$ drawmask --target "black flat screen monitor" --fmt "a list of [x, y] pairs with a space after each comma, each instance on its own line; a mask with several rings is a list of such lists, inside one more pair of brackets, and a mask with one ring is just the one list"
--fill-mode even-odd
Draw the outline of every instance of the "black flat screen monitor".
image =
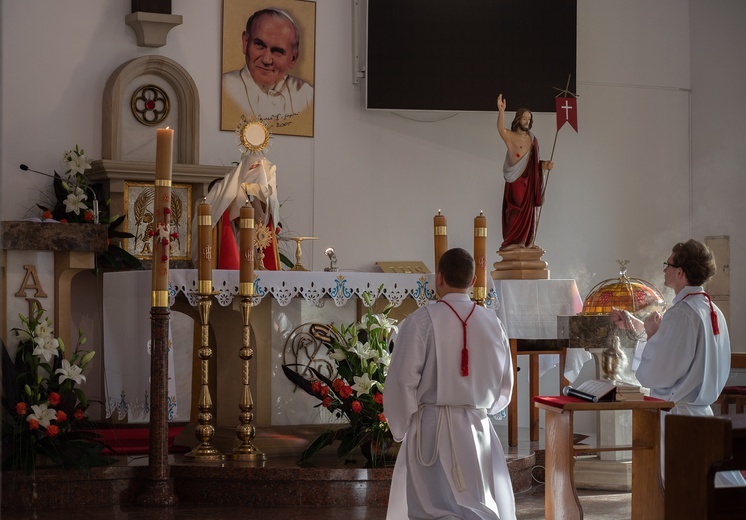
[[575, 92], [577, 0], [368, 0], [367, 21], [366, 108], [397, 111], [496, 111], [496, 97], [501, 92], [506, 99], [508, 112], [524, 106], [536, 112], [555, 112], [554, 99], [561, 89]]

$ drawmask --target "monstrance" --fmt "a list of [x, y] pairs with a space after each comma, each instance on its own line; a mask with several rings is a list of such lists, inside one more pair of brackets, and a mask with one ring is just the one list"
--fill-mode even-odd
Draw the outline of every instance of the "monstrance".
[[255, 118], [249, 121], [242, 115], [236, 131], [238, 133], [241, 144], [249, 154], [253, 154], [264, 151], [268, 147], [270, 138], [270, 133], [268, 128], [265, 123]]

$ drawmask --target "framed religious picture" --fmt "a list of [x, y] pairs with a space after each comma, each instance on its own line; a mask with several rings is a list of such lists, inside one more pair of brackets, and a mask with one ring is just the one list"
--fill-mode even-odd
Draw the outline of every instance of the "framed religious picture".
[[[155, 229], [153, 202], [155, 192], [154, 183], [142, 183], [125, 181], [124, 194], [124, 205], [126, 216], [123, 224], [126, 231], [135, 237], [123, 239], [123, 249], [139, 259], [144, 260], [152, 260], [153, 250], [153, 238], [151, 234]], [[171, 195], [171, 232], [177, 232], [179, 236], [170, 242], [170, 260], [190, 260], [191, 244], [191, 230], [192, 186], [188, 184], [172, 184]]]
[[236, 131], [241, 119], [263, 121], [273, 135], [313, 136], [314, 124], [315, 40], [315, 2], [303, 0], [224, 0], [223, 7], [221, 130]]

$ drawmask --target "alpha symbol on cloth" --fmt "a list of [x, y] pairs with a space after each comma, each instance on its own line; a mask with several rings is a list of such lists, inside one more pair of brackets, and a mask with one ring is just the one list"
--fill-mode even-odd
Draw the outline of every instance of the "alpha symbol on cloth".
[[453, 312], [462, 324], [463, 332], [463, 345], [461, 353], [461, 374], [464, 378], [469, 375], [469, 359], [467, 343], [467, 323], [476, 308], [476, 303], [474, 303], [472, 308], [465, 320], [461, 318], [457, 311], [445, 300], [437, 300], [447, 305]]

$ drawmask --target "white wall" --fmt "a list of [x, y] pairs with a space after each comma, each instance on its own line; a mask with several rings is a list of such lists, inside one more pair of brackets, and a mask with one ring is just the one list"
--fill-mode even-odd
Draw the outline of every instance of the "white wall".
[[[629, 274], [662, 286], [661, 264], [676, 241], [713, 235], [730, 234], [733, 262], [745, 257], [743, 147], [738, 143], [745, 109], [743, 55], [746, 42], [740, 27], [746, 19], [746, 6], [737, 0], [578, 0], [578, 54], [579, 134], [566, 127], [558, 135], [552, 175], [536, 244], [544, 248], [553, 278], [577, 278], [582, 297], [599, 281], [617, 276], [616, 259], [630, 259]], [[274, 136], [268, 156], [278, 166], [279, 192], [287, 230], [321, 239], [305, 246], [304, 264], [321, 270], [326, 264], [323, 249], [334, 245], [341, 269], [372, 270], [377, 260], [422, 260], [432, 267], [432, 218], [439, 208], [448, 217], [449, 245], [471, 249], [473, 217], [483, 210], [489, 221], [488, 250], [496, 251], [500, 242], [501, 168], [505, 149], [495, 130], [496, 113], [444, 114], [444, 121], [416, 122], [407, 114], [364, 111], [361, 87], [352, 84], [352, 9], [350, 0], [325, 0], [317, 3], [315, 138]], [[48, 173], [58, 167], [61, 153], [79, 143], [93, 159], [101, 155], [101, 100], [106, 79], [120, 63], [153, 53], [174, 59], [192, 75], [200, 94], [201, 164], [228, 164], [240, 157], [234, 133], [219, 131], [221, 32], [221, 0], [178, 0], [173, 9], [185, 22], [169, 32], [167, 45], [158, 49], [138, 48], [133, 30], [124, 23], [130, 1], [70, 0], [29, 0], [0, 3], [0, 51], [2, 220], [22, 219], [49, 185], [48, 179], [18, 170], [20, 162]], [[545, 159], [551, 152], [555, 126], [554, 114], [536, 114], [535, 129]], [[732, 271], [732, 316], [740, 316], [746, 306], [743, 269]], [[744, 351], [745, 325], [740, 321], [730, 326], [734, 350]], [[508, 52], [520, 52], [514, 44], [495, 39]]]

